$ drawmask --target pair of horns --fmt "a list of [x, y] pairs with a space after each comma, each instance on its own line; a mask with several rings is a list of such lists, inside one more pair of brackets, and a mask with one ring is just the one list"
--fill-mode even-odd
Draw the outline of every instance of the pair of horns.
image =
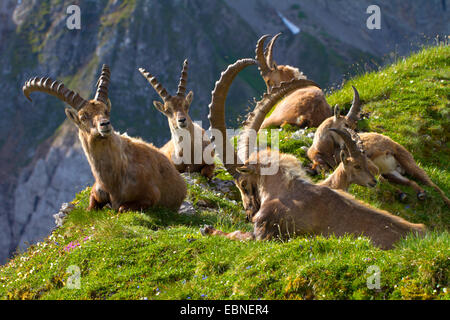
[[[77, 92], [70, 90], [64, 86], [64, 84], [58, 81], [55, 81], [47, 77], [42, 78], [36, 77], [26, 81], [22, 89], [24, 94], [28, 100], [32, 101], [30, 97], [30, 93], [37, 91], [46, 93], [54, 96], [66, 103], [76, 110], [80, 110], [88, 101], [80, 96]], [[103, 65], [101, 74], [96, 85], [96, 93], [94, 99], [95, 100], [103, 102], [104, 104], [108, 104], [108, 90], [110, 79], [110, 71], [108, 65]]]
[[273, 61], [273, 48], [274, 44], [278, 38], [282, 33], [278, 33], [271, 39], [265, 51], [264, 48], [264, 44], [267, 39], [271, 36], [267, 34], [262, 36], [258, 41], [256, 46], [255, 55], [256, 53], [255, 59], [258, 61], [261, 74], [264, 75], [271, 71], [273, 71], [276, 67]]
[[[218, 154], [228, 172], [235, 178], [239, 176], [237, 169], [240, 166], [236, 150], [231, 146], [234, 155], [232, 163], [227, 162], [227, 150], [230, 143], [227, 137], [225, 119], [225, 103], [228, 91], [235, 77], [246, 67], [252, 65], [258, 65], [257, 61], [253, 59], [240, 59], [230, 66], [222, 73], [220, 78], [217, 82], [213, 91], [210, 106], [209, 104], [210, 112], [208, 117], [211, 125], [211, 129], [219, 130], [222, 134], [222, 148], [216, 148]], [[250, 133], [253, 129], [257, 133], [266, 115], [280, 99], [291, 92], [300, 88], [311, 86], [319, 86], [312, 81], [303, 79], [297, 79], [287, 82], [282, 82], [279, 87], [274, 87], [270, 93], [265, 93], [260, 101], [258, 101], [253, 111], [249, 113], [247, 119], [244, 123], [243, 132], [238, 144], [238, 149], [243, 151], [244, 159], [245, 162], [249, 157]]]
[[[358, 121], [359, 119], [359, 114], [361, 110], [361, 103], [359, 94], [357, 90], [354, 86], [352, 86], [354, 93], [352, 104], [350, 109], [348, 113], [347, 114], [347, 118], [353, 121]], [[334, 109], [334, 116], [337, 117], [340, 115], [340, 109], [338, 105], [336, 105]]]
[[[164, 102], [172, 97], [171, 96], [158, 80], [149, 72], [143, 68], [139, 68], [139, 72], [144, 76], [163, 100]], [[185, 97], [188, 72], [188, 60], [186, 59], [183, 64], [181, 75], [178, 86], [177, 95], [179, 97]]]

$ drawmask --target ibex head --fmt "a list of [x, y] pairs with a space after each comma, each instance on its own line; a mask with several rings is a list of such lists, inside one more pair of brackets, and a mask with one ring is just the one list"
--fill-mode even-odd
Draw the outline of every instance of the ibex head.
[[193, 92], [191, 91], [185, 96], [187, 77], [188, 62], [186, 59], [184, 62], [176, 96], [171, 96], [164, 87], [160, 84], [156, 78], [143, 68], [139, 68], [140, 73], [143, 75], [161, 97], [164, 103], [157, 101], [153, 102], [155, 108], [165, 115], [168, 118], [170, 127], [174, 129], [184, 129], [192, 126], [192, 121], [188, 113], [191, 104], [193, 99]]
[[267, 91], [269, 92], [275, 87], [280, 86], [281, 82], [287, 82], [296, 79], [306, 79], [306, 76], [296, 68], [291, 66], [283, 65], [278, 65], [274, 62], [273, 57], [273, 48], [274, 44], [281, 33], [279, 33], [270, 40], [266, 50], [264, 50], [264, 42], [271, 35], [265, 35], [260, 38], [257, 43], [255, 52], [256, 56], [255, 58], [259, 64], [259, 69], [262, 76], [265, 82], [267, 87]]
[[347, 129], [356, 130], [357, 123], [360, 117], [361, 105], [359, 94], [356, 88], [352, 86], [354, 92], [354, 96], [351, 107], [349, 111], [346, 116], [339, 115], [341, 111], [338, 105], [335, 106], [334, 111], [333, 124], [333, 128], [342, 129], [349, 128]]
[[246, 212], [248, 222], [252, 220], [250, 219], [259, 211], [260, 207], [260, 197], [258, 187], [260, 169], [258, 164], [252, 164], [246, 163], [246, 164], [237, 168], [239, 175], [236, 180], [236, 185], [240, 191], [244, 209]]
[[30, 94], [35, 91], [45, 92], [58, 98], [69, 105], [70, 107], [65, 109], [67, 117], [82, 131], [95, 138], [107, 138], [113, 131], [110, 121], [110, 116], [111, 104], [108, 98], [108, 88], [110, 80], [110, 71], [108, 65], [103, 65], [101, 75], [98, 80], [96, 86], [97, 88], [95, 98], [89, 101], [84, 99], [77, 93], [68, 89], [61, 83], [48, 78], [40, 78], [36, 77], [27, 81], [23, 87], [23, 93], [31, 102]]
[[361, 147], [356, 140], [358, 139], [357, 134], [354, 134], [355, 139], [353, 139], [348, 130], [333, 129], [329, 129], [337, 134], [344, 140], [345, 146], [341, 151], [340, 156], [343, 167], [349, 183], [354, 183], [366, 187], [375, 187], [377, 183], [375, 176], [378, 174], [378, 167], [373, 164], [373, 162], [368, 159]]

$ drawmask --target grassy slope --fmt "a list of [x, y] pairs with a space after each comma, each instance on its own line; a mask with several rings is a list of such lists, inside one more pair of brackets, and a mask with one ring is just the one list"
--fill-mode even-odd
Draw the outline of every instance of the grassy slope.
[[[120, 214], [106, 210], [90, 213], [86, 213], [89, 189], [82, 192], [74, 201], [76, 208], [67, 218], [65, 225], [42, 242], [19, 254], [6, 265], [0, 268], [0, 298], [85, 299], [259, 299], [292, 299], [296, 298], [335, 299], [415, 299], [449, 299], [450, 241], [450, 213], [436, 193], [427, 188], [429, 198], [424, 202], [417, 201], [412, 190], [404, 189], [411, 195], [405, 204], [396, 201], [393, 187], [383, 183], [374, 189], [352, 187], [351, 193], [375, 206], [385, 209], [415, 222], [423, 222], [433, 230], [425, 239], [420, 240], [413, 238], [401, 241], [395, 250], [384, 251], [374, 248], [366, 238], [310, 238], [298, 237], [288, 241], [240, 242], [211, 237], [202, 237], [197, 230], [206, 222], [224, 230], [251, 230], [251, 225], [245, 222], [241, 206], [197, 185], [189, 187], [189, 198], [196, 205], [198, 200], [204, 200], [216, 207], [209, 210], [200, 209], [194, 216], [183, 216], [161, 209], [143, 213], [135, 212]], [[370, 112], [370, 118], [362, 122], [361, 127], [386, 134], [407, 147], [430, 176], [446, 193], [450, 194], [449, 109], [449, 71], [450, 47], [430, 48], [379, 72], [367, 74], [348, 82], [343, 89], [327, 97], [331, 105], [337, 103], [348, 108], [351, 102], [351, 83], [357, 87], [364, 103], [364, 112]], [[304, 164], [309, 163], [301, 147], [311, 144], [310, 138], [290, 139], [292, 131], [282, 130], [281, 150], [296, 154]], [[381, 288], [377, 290], [367, 288], [367, 267], [377, 265], [381, 271]], [[69, 289], [65, 286], [70, 275], [67, 268], [74, 265], [81, 269], [81, 289]]]

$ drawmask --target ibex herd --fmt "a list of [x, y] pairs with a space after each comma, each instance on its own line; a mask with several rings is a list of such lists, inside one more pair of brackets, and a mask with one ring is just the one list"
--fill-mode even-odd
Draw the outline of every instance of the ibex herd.
[[[189, 110], [193, 97], [193, 92], [186, 93], [188, 62], [184, 62], [176, 96], [171, 96], [156, 78], [143, 68], [138, 69], [164, 102], [154, 101], [154, 107], [167, 117], [172, 139], [160, 149], [140, 139], [115, 132], [110, 121], [111, 102], [108, 97], [108, 86], [110, 82], [110, 69], [104, 64], [96, 88], [95, 98], [89, 101], [50, 78], [33, 78], [24, 83], [23, 92], [29, 100], [31, 92], [40, 91], [55, 96], [67, 104], [66, 115], [78, 128], [79, 138], [95, 179], [91, 192], [88, 210], [98, 210], [107, 205], [118, 212], [141, 210], [159, 206], [178, 211], [187, 194], [187, 186], [180, 172], [197, 172], [209, 179], [215, 174], [214, 154], [219, 157], [240, 191], [247, 218], [254, 226], [254, 231], [225, 233], [207, 225], [201, 229], [201, 234], [223, 236], [233, 239], [281, 239], [297, 235], [340, 235], [348, 234], [368, 236], [379, 248], [388, 249], [411, 232], [422, 236], [426, 230], [424, 225], [411, 223], [387, 212], [371, 207], [345, 192], [352, 183], [371, 188], [377, 184], [376, 176], [380, 175], [394, 183], [413, 186], [422, 201], [425, 197], [424, 190], [401, 174], [406, 173], [438, 191], [449, 207], [450, 201], [415, 162], [411, 154], [404, 148], [389, 138], [377, 133], [355, 133], [362, 103], [355, 87], [352, 106], [346, 116], [341, 116], [337, 106], [332, 110], [319, 86], [305, 77], [298, 69], [290, 66], [278, 66], [273, 60], [274, 43], [281, 34], [276, 34], [264, 50], [264, 42], [270, 35], [262, 36], [257, 43], [255, 59], [241, 59], [232, 64], [222, 73], [213, 90], [209, 107], [210, 130], [216, 132], [210, 140], [205, 130], [191, 120]], [[318, 127], [312, 145], [307, 152], [314, 170], [335, 170], [326, 180], [317, 184], [311, 182], [298, 160], [293, 156], [268, 149], [256, 151], [250, 150], [251, 136], [262, 128], [281, 126], [286, 124], [302, 127]], [[227, 135], [225, 124], [225, 103], [229, 88], [240, 71], [251, 65], [257, 65], [267, 86], [267, 91], [249, 114], [235, 150]], [[274, 174], [263, 174], [264, 168], [275, 164], [278, 169]]]

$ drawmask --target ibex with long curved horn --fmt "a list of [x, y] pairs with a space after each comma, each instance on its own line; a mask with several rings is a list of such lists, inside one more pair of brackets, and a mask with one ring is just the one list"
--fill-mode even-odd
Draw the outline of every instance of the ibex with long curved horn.
[[[188, 68], [188, 61], [185, 59], [181, 76], [179, 83], [177, 94], [172, 97], [156, 78], [143, 68], [139, 68], [140, 73], [146, 78], [162, 99], [164, 103], [157, 101], [153, 102], [156, 109], [167, 117], [171, 133], [171, 140], [164, 145], [160, 150], [170, 159], [174, 162], [177, 169], [181, 172], [200, 172], [204, 177], [211, 178], [213, 175], [215, 166], [213, 161], [214, 157], [214, 150], [211, 150], [210, 159], [203, 158], [203, 152], [211, 143], [204, 130], [197, 124], [192, 121], [188, 112], [193, 99], [193, 92], [191, 91], [186, 95], [187, 72]], [[191, 154], [186, 155], [186, 152]]]
[[[317, 127], [327, 118], [333, 115], [331, 109], [325, 98], [324, 94], [319, 86], [309, 86], [292, 92], [277, 105], [271, 115], [266, 118], [261, 127], [266, 128], [272, 126], [281, 126], [288, 124], [300, 127]], [[306, 79], [306, 76], [296, 68], [286, 65], [277, 65], [273, 60], [273, 48], [277, 39], [281, 34], [281, 32], [272, 38], [267, 47], [266, 54], [264, 52], [264, 42], [270, 35], [264, 35], [258, 40], [256, 48], [256, 59], [258, 60], [260, 72], [266, 84], [268, 92], [282, 83], [297, 79]]]
[[[248, 220], [254, 224], [254, 231], [225, 233], [207, 225], [201, 229], [202, 234], [223, 236], [233, 239], [260, 239], [281, 238], [297, 235], [313, 234], [326, 236], [331, 235], [341, 236], [345, 234], [364, 235], [369, 237], [375, 245], [385, 249], [391, 248], [394, 243], [411, 232], [424, 233], [426, 228], [422, 225], [410, 223], [385, 211], [379, 210], [364, 204], [344, 192], [333, 190], [328, 187], [316, 185], [309, 182], [298, 160], [294, 156], [267, 150], [254, 152], [249, 158], [245, 157], [245, 165], [225, 161], [224, 152], [219, 154], [227, 170], [233, 177], [241, 193]], [[309, 85], [302, 80], [295, 80], [288, 83], [282, 83], [280, 87], [276, 87], [269, 93], [265, 93], [246, 122], [240, 141], [244, 141], [244, 156], [249, 151], [249, 133], [253, 130], [258, 131], [266, 114], [280, 98], [290, 91]], [[230, 67], [216, 84], [210, 106], [210, 119], [212, 128], [222, 133], [222, 145], [230, 144], [226, 135], [224, 109], [229, 77], [228, 73], [232, 73], [237, 70]], [[262, 170], [276, 162], [279, 169], [275, 175], [263, 175]], [[234, 149], [234, 160], [238, 157]]]
[[340, 161], [340, 151], [344, 146], [344, 141], [340, 135], [328, 129], [336, 129], [343, 130], [347, 128], [354, 130], [356, 128], [361, 108], [361, 104], [359, 94], [356, 88], [352, 87], [354, 92], [354, 96], [351, 108], [350, 109], [346, 116], [340, 115], [340, 108], [335, 105], [334, 115], [326, 119], [317, 129], [315, 133], [312, 145], [307, 151], [307, 155], [313, 163], [312, 169], [328, 170], [336, 167]]
[[64, 87], [62, 83], [46, 78], [34, 78], [26, 82], [23, 88], [24, 95], [31, 101], [30, 93], [37, 91], [48, 93], [60, 99], [71, 107], [65, 109], [66, 115], [79, 128], [79, 138], [95, 179], [90, 196], [89, 210], [100, 209], [108, 203], [113, 209], [121, 212], [129, 210], [144, 210], [153, 206], [161, 206], [178, 211], [188, 191], [184, 180], [170, 161], [154, 146], [138, 139], [119, 134], [113, 130], [110, 120], [111, 103], [108, 98], [108, 87], [110, 80], [110, 71], [108, 66], [103, 65], [102, 72], [97, 84], [97, 91], [94, 99], [89, 101], [85, 100], [78, 94]]

